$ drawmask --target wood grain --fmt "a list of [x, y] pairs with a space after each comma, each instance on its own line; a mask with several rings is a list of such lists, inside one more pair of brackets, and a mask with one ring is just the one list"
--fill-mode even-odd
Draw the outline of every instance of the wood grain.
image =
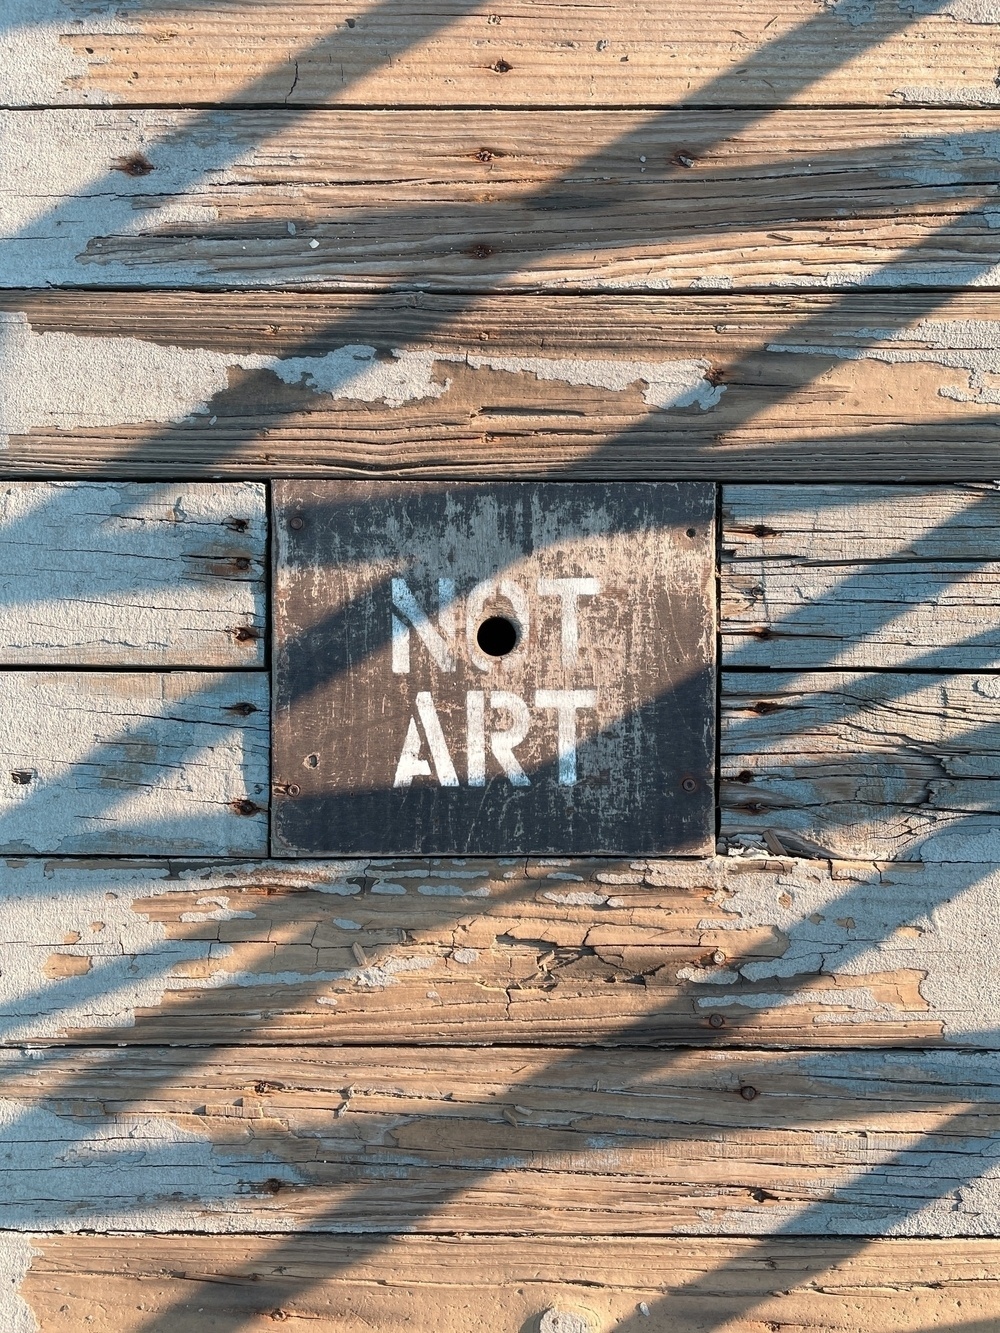
[[833, 856], [920, 859], [922, 844], [944, 833], [966, 848], [966, 857], [987, 846], [996, 854], [993, 831], [1000, 800], [996, 778], [1000, 712], [1000, 680], [993, 674], [913, 674], [886, 672], [868, 675], [832, 671], [814, 674], [731, 672], [724, 677], [721, 769], [723, 834], [772, 829], [780, 839], [784, 831]]
[[0, 853], [225, 855], [265, 851], [268, 789], [268, 680], [262, 673], [0, 672]]
[[289, 1230], [354, 1233], [539, 1231], [564, 1235], [640, 1234], [841, 1235], [988, 1236], [997, 1230], [1000, 1185], [989, 1168], [1000, 1109], [1000, 1055], [977, 1052], [616, 1052], [394, 1048], [301, 1048], [56, 1051], [0, 1054], [6, 1148], [0, 1164], [5, 1229], [30, 1231], [134, 1228], [204, 1232]]
[[146, 1333], [151, 1322], [164, 1333], [271, 1333], [276, 1320], [298, 1320], [317, 1333], [372, 1327], [384, 1333], [405, 1333], [432, 1328], [442, 1333], [509, 1333], [538, 1328], [538, 1319], [549, 1310], [581, 1320], [586, 1333], [615, 1329], [628, 1333], [716, 1333], [756, 1333], [772, 1324], [812, 1333], [924, 1333], [930, 1329], [988, 1333], [1000, 1317], [1000, 1246], [996, 1241], [876, 1240], [602, 1238], [473, 1236], [337, 1237], [48, 1236], [31, 1237], [30, 1265], [18, 1291], [45, 1333], [74, 1333], [85, 1324], [97, 1333]]
[[819, 0], [786, 0], [760, 7], [727, 0], [710, 11], [687, 0], [665, 11], [630, 0], [614, 7], [516, 1], [495, 12], [461, 2], [372, 4], [228, 0], [210, 4], [130, 7], [73, 0], [55, 7], [31, 6], [13, 34], [18, 44], [0, 92], [7, 103], [33, 106], [48, 103], [182, 104], [232, 102], [301, 105], [328, 103], [382, 105], [659, 105], [674, 103], [753, 107], [785, 103], [898, 105], [900, 101], [995, 105], [1000, 46], [989, 5], [904, 6], [891, 0], [823, 5]]
[[666, 291], [997, 286], [995, 194], [1000, 183], [1000, 113], [882, 109], [878, 111], [776, 111], [752, 123], [740, 112], [500, 112], [64, 110], [0, 112], [0, 136], [9, 142], [0, 198], [4, 219], [0, 272], [4, 286], [302, 287], [336, 290], [464, 290]]
[[[680, 478], [876, 481], [995, 477], [996, 470], [994, 378], [1000, 369], [995, 301], [985, 293], [615, 297], [613, 319], [603, 297], [381, 295], [17, 292], [0, 294], [11, 383], [18, 384], [16, 414], [9, 387], [0, 391], [10, 442], [5, 465], [24, 476], [320, 476]], [[106, 382], [130, 385], [130, 396], [103, 393], [72, 415], [66, 411], [97, 364]]]
[[725, 487], [722, 583], [722, 628], [725, 661], [732, 666], [783, 668], [845, 667], [996, 668], [1000, 663], [1000, 626], [995, 593], [1000, 570], [1000, 495], [994, 485], [920, 488], [799, 486]]
[[649, 1045], [947, 1045], [997, 1047], [1000, 1035], [993, 974], [1000, 938], [994, 907], [1000, 881], [987, 841], [981, 863], [961, 860], [978, 849], [963, 832], [924, 846], [925, 861], [884, 864], [728, 856], [699, 861], [620, 862], [604, 860], [359, 860], [335, 862], [9, 860], [0, 915], [0, 1023], [5, 1043], [327, 1043]]
[[[716, 488], [709, 484], [498, 483], [465, 485], [279, 481], [274, 484], [273, 851], [286, 856], [389, 854], [509, 855], [538, 854], [697, 855], [714, 850]], [[493, 619], [512, 630], [511, 651], [484, 652], [480, 635]]]
[[9, 482], [0, 487], [0, 664], [9, 665], [222, 666], [263, 666], [264, 576], [267, 523], [264, 489], [258, 484], [170, 484]]

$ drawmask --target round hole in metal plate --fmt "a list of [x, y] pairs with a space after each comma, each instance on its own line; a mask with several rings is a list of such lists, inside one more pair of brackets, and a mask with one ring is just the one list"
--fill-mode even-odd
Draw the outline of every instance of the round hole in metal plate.
[[498, 658], [508, 655], [517, 645], [519, 637], [517, 625], [507, 617], [496, 615], [487, 618], [479, 627], [476, 638], [477, 644], [484, 654]]

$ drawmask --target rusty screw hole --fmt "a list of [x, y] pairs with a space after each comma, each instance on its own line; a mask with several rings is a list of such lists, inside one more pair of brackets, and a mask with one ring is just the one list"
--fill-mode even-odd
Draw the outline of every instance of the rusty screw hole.
[[232, 631], [237, 642], [245, 642], [257, 640], [259, 637], [259, 632], [252, 627], [246, 626], [241, 626]]
[[142, 152], [136, 152], [128, 156], [117, 159], [112, 165], [113, 170], [120, 171], [131, 177], [141, 177], [151, 173], [155, 170], [154, 166]]
[[694, 538], [697, 534], [697, 530], [693, 527], [689, 527], [686, 531], [687, 538]]
[[492, 71], [502, 74], [509, 72], [514, 68], [509, 62], [501, 58], [489, 67]]
[[243, 798], [232, 802], [231, 807], [237, 814], [248, 817], [261, 812], [262, 808], [251, 800]]
[[251, 703], [247, 702], [242, 702], [233, 705], [227, 706], [226, 711], [245, 717], [249, 716], [258, 711], [257, 707]]

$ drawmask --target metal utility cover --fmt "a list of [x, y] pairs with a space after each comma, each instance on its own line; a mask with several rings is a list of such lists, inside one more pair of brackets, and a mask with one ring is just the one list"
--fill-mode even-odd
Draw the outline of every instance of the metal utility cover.
[[484, 484], [286, 481], [275, 484], [276, 555], [275, 576], [274, 849], [278, 855], [607, 853], [626, 855], [704, 853], [714, 846], [714, 487], [696, 483], [530, 483]]

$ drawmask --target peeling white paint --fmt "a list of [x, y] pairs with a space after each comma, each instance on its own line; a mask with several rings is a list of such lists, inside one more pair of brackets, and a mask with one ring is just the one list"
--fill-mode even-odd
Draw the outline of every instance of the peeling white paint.
[[279, 1208], [261, 1220], [261, 1197], [253, 1198], [254, 1187], [274, 1178], [295, 1186], [304, 1178], [270, 1151], [230, 1150], [213, 1142], [209, 1124], [204, 1133], [189, 1132], [167, 1117], [138, 1113], [57, 1115], [44, 1106], [6, 1097], [0, 1104], [0, 1227], [14, 1229], [76, 1231], [113, 1229], [158, 1232], [189, 1229], [219, 1233], [266, 1227], [290, 1228], [292, 1224]]
[[[697, 984], [730, 985], [740, 980], [740, 974], [726, 967], [685, 967], [678, 970], [677, 974], [678, 980], [685, 980]], [[714, 1006], [716, 1001], [709, 1002]]]
[[899, 1009], [880, 1003], [866, 987], [845, 988], [839, 989], [831, 987], [826, 989], [813, 988], [796, 990], [791, 993], [746, 993], [739, 996], [699, 997], [696, 1001], [698, 1007], [711, 1009], [732, 1006], [756, 1011], [781, 1009], [793, 1007], [844, 1007], [870, 1021], [874, 1016], [896, 1021], [902, 1018], [927, 1017], [925, 1012], [901, 1014]]
[[[701, 930], [737, 930], [772, 925], [788, 943], [781, 956], [731, 964], [743, 980], [756, 983], [824, 975], [858, 979], [858, 986], [796, 988], [786, 992], [761, 992], [698, 998], [701, 1008], [732, 1006], [753, 1010], [811, 1005], [818, 1009], [817, 1025], [877, 1021], [939, 1022], [944, 1036], [957, 1041], [980, 1036], [988, 1045], [1000, 1041], [1000, 990], [996, 983], [996, 960], [1000, 955], [1000, 922], [994, 906], [1000, 893], [1000, 831], [977, 845], [966, 831], [937, 835], [922, 845], [923, 864], [858, 872], [856, 880], [830, 878], [822, 863], [798, 862], [782, 875], [747, 871], [729, 879], [717, 899], [721, 915], [700, 921]], [[866, 977], [897, 972], [913, 974], [927, 1008], [914, 1011], [883, 1003], [863, 982]], [[846, 1014], [821, 1013], [832, 1008], [847, 1008]], [[851, 928], [837, 928], [837, 921], [852, 920]]]
[[479, 950], [469, 947], [463, 947], [454, 950], [451, 956], [454, 961], [463, 965], [470, 965], [478, 961], [480, 954]]
[[994, 286], [1000, 278], [1000, 265], [986, 265], [974, 262], [926, 263], [912, 261], [904, 263], [867, 264], [855, 263], [837, 265], [816, 276], [804, 272], [794, 277], [777, 277], [769, 283], [773, 289], [858, 287], [879, 290], [885, 288], [918, 287], [950, 288], [961, 286], [979, 287]]
[[[28, 860], [18, 869], [4, 868], [0, 905], [0, 1038], [11, 1043], [52, 1039], [75, 1029], [132, 1028], [138, 1010], [157, 1009], [168, 992], [217, 989], [233, 986], [315, 985], [352, 979], [358, 969], [308, 973], [227, 970], [223, 960], [232, 952], [212, 940], [168, 939], [166, 928], [136, 907], [139, 900], [173, 893], [210, 875], [214, 883], [236, 888], [241, 884], [259, 884], [259, 876], [236, 862], [204, 872], [190, 869], [177, 878], [166, 865], [89, 870], [72, 862]], [[336, 888], [339, 873], [359, 873], [351, 863], [328, 865], [319, 873], [274, 866], [268, 882], [289, 887], [307, 887], [321, 891]], [[53, 953], [87, 958], [91, 968], [82, 974], [53, 980], [45, 970]], [[197, 975], [198, 965], [211, 963], [213, 970], [207, 975]]]
[[731, 276], [725, 275], [704, 275], [693, 280], [690, 284], [690, 291], [731, 291], [733, 287], [733, 280]]
[[823, 0], [823, 8], [852, 27], [860, 27], [876, 21], [878, 16], [876, 0]]
[[436, 958], [419, 956], [407, 958], [390, 958], [371, 966], [352, 969], [341, 976], [354, 981], [360, 986], [373, 989], [382, 989], [399, 984], [395, 977], [400, 974], [425, 970], [436, 966]]
[[965, 108], [971, 105], [987, 106], [1000, 105], [1000, 89], [994, 84], [965, 85], [961, 84], [925, 84], [923, 85], [907, 85], [893, 90], [892, 95], [908, 104], [927, 105], [953, 105]]
[[988, 405], [1000, 404], [1000, 321], [986, 320], [951, 321], [923, 320], [911, 328], [899, 329], [862, 328], [855, 332], [859, 341], [871, 344], [851, 347], [784, 343], [769, 343], [767, 350], [776, 353], [818, 356], [831, 359], [880, 361], [889, 364], [931, 364], [964, 372], [965, 385], [944, 385], [938, 388], [938, 395], [955, 401]]
[[381, 359], [372, 345], [345, 345], [320, 356], [289, 358], [164, 345], [128, 337], [87, 337], [59, 332], [35, 333], [23, 312], [0, 313], [0, 441], [38, 429], [58, 430], [89, 429], [148, 423], [178, 423], [208, 413], [211, 398], [229, 388], [229, 373], [239, 369], [271, 372], [288, 385], [300, 385], [316, 393], [397, 407], [411, 401], [442, 396], [449, 384], [433, 380], [434, 357], [431, 353], [397, 350], [390, 361]]
[[547, 900], [559, 904], [573, 906], [598, 906], [606, 904], [608, 900], [607, 895], [582, 890], [562, 894], [550, 891], [546, 891], [542, 896]]
[[439, 359], [464, 362], [475, 369], [486, 368], [513, 374], [520, 373], [533, 374], [537, 380], [558, 381], [577, 386], [599, 387], [621, 393], [636, 384], [644, 384], [643, 400], [649, 405], [662, 410], [692, 406], [707, 410], [718, 405], [725, 386], [712, 384], [706, 377], [712, 365], [705, 359], [653, 361], [583, 358], [554, 358], [470, 354], [439, 355]]
[[214, 906], [215, 910], [211, 911], [190, 911], [182, 913], [180, 917], [180, 921], [193, 923], [210, 921], [227, 921], [235, 919], [254, 919], [254, 912], [230, 909], [228, 896], [220, 896], [199, 897], [196, 902], [200, 906]]
[[901, 11], [917, 16], [931, 16], [938, 15], [950, 18], [956, 21], [975, 25], [992, 26], [1000, 25], [1000, 3], [996, 0], [944, 0], [944, 4], [938, 0], [898, 0]]
[[[418, 894], [429, 896], [469, 898], [489, 898], [490, 890], [486, 887], [474, 889], [464, 889], [458, 885], [442, 884], [424, 884], [416, 886]], [[392, 886], [384, 886], [381, 892], [389, 892]]]
[[[86, 74], [89, 62], [77, 54], [62, 37], [67, 25], [67, 10], [62, 0], [5, 0], [0, 27], [0, 44], [3, 54], [0, 64], [0, 103], [15, 106], [33, 106], [61, 100], [74, 82]], [[111, 6], [94, 7], [84, 18], [82, 8], [72, 30], [82, 38], [89, 34], [130, 35], [142, 31], [137, 25], [122, 17], [122, 11]], [[108, 98], [98, 90], [79, 89], [80, 100], [95, 103], [107, 102]]]
[[471, 368], [531, 374], [537, 379], [621, 391], [642, 383], [644, 402], [660, 410], [698, 405], [704, 411], [718, 404], [725, 387], [706, 380], [709, 361], [644, 361], [527, 357], [489, 357], [397, 348], [385, 357], [369, 344], [347, 344], [319, 356], [286, 357], [167, 345], [130, 337], [95, 337], [59, 332], [36, 333], [23, 312], [0, 312], [0, 444], [35, 430], [103, 429], [116, 426], [189, 422], [210, 413], [212, 400], [229, 389], [233, 371], [268, 371], [284, 383], [335, 399], [382, 403], [391, 408], [443, 396], [451, 389], [451, 380], [440, 374], [439, 365], [465, 361]]
[[13, 1232], [0, 1233], [0, 1328], [6, 1333], [39, 1333], [39, 1326], [33, 1312], [20, 1294], [20, 1288], [30, 1267], [32, 1258], [43, 1253], [33, 1246], [31, 1237]]

